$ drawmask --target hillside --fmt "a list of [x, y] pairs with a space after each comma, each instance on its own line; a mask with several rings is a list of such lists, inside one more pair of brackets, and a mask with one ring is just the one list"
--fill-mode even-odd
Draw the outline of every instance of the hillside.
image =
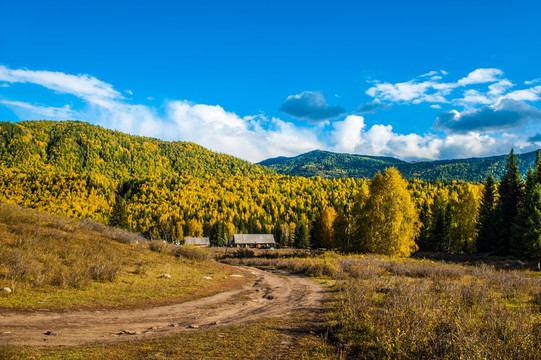
[[7, 168], [25, 171], [38, 171], [47, 170], [58, 173], [99, 174], [109, 180], [154, 177], [159, 178], [186, 175], [200, 177], [207, 175], [254, 175], [267, 174], [273, 172], [268, 169], [231, 156], [213, 152], [193, 143], [183, 142], [169, 142], [147, 137], [134, 136], [106, 129], [80, 121], [27, 121], [15, 123], [0, 122], [0, 168]]
[[[0, 309], [25, 309], [46, 308], [50, 309], [135, 307], [180, 302], [193, 298], [218, 292], [227, 288], [234, 288], [240, 283], [234, 279], [224, 279], [231, 269], [224, 265], [211, 261], [207, 253], [168, 245], [158, 242], [147, 241], [140, 235], [87, 220], [79, 221], [60, 216], [56, 216], [10, 204], [0, 203], [0, 289], [8, 287], [12, 290], [6, 296], [5, 290], [0, 297]], [[222, 279], [211, 285], [205, 282], [203, 275]], [[165, 273], [172, 275], [165, 281], [160, 276]]]
[[[265, 160], [259, 163], [281, 174], [306, 177], [319, 176], [323, 178], [372, 178], [374, 174], [392, 166], [398, 168], [405, 178], [411, 179], [432, 180], [438, 179], [445, 181], [454, 180], [477, 181], [483, 181], [490, 172], [497, 180], [504, 174], [507, 155], [496, 156], [484, 158], [477, 158], [450, 160], [414, 162], [407, 162], [389, 157], [379, 157], [349, 154], [343, 154], [317, 150], [293, 157], [282, 157]], [[521, 173], [525, 173], [529, 165], [533, 165], [535, 158], [535, 152], [518, 155]]]

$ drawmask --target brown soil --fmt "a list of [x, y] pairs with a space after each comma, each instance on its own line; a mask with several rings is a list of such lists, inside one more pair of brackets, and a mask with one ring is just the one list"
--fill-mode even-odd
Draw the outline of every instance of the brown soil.
[[187, 331], [195, 331], [212, 327], [236, 324], [263, 318], [283, 315], [299, 310], [314, 312], [321, 308], [327, 291], [319, 285], [301, 276], [275, 270], [264, 270], [248, 267], [238, 267], [250, 280], [243, 289], [221, 293], [208, 297], [179, 304], [141, 309], [119, 310], [53, 312], [39, 311], [24, 314], [11, 311], [0, 312], [0, 345], [39, 345], [43, 346], [74, 345], [95, 342], [110, 342], [149, 338]]

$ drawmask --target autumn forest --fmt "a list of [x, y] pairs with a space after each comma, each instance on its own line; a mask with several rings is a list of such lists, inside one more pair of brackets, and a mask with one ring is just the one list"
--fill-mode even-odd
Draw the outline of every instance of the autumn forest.
[[476, 182], [405, 179], [396, 168], [390, 167], [368, 179], [305, 177], [281, 175], [268, 168], [225, 155], [212, 152], [192, 143], [172, 142], [123, 134], [81, 122], [32, 121], [16, 123], [0, 122], [0, 200], [74, 218], [88, 218], [141, 233], [148, 238], [179, 242], [186, 236], [209, 236], [213, 245], [229, 245], [234, 233], [272, 233], [280, 246], [304, 248], [335, 248], [343, 252], [372, 253], [407, 256], [416, 251], [444, 252], [455, 254], [487, 253], [538, 259], [541, 255], [541, 159], [537, 156], [534, 167], [521, 175], [517, 158], [512, 149], [507, 159], [503, 176], [497, 180], [489, 174], [484, 182]]

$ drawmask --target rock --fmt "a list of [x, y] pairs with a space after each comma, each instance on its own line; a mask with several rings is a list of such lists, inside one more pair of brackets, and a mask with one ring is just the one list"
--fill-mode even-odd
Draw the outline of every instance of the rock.
[[8, 287], [4, 287], [2, 290], [2, 292], [8, 293], [8, 294], [12, 292], [12, 289]]
[[166, 273], [167, 274], [164, 274], [160, 276], [161, 278], [170, 279], [171, 277], [171, 275]]
[[204, 276], [203, 279], [212, 280], [212, 278], [208, 276]]
[[214, 321], [209, 324], [213, 326], [215, 325], [218, 325], [219, 323], [219, 321]]
[[48, 332], [43, 333], [44, 335], [51, 336], [57, 336], [58, 334], [59, 333], [55, 333], [51, 331], [46, 331]]
[[188, 328], [193, 329], [197, 329], [200, 327], [198, 325], [192, 324], [188, 326]]
[[117, 335], [125, 335], [123, 334], [130, 335], [136, 335], [139, 333], [136, 331], [126, 330], [122, 330], [122, 331], [116, 334]]

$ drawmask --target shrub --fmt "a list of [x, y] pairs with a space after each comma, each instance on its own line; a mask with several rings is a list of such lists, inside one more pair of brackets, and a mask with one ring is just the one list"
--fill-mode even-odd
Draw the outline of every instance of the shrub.
[[187, 245], [177, 246], [173, 253], [176, 257], [180, 257], [191, 260], [203, 261], [210, 260], [212, 257], [210, 253], [207, 249], [200, 248], [193, 246]]

